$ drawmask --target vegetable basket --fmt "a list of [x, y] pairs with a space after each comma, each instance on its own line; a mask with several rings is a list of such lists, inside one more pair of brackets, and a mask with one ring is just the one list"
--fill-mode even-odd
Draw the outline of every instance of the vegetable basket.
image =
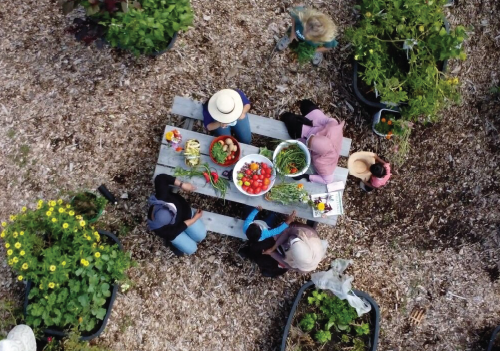
[[[231, 136], [224, 135], [215, 138], [210, 145], [209, 152], [210, 157], [211, 161], [220, 166], [224, 167], [228, 167], [235, 164], [239, 159], [241, 155], [241, 148], [239, 142], [235, 138]], [[230, 142], [237, 147], [237, 150], [230, 154], [232, 158], [227, 160], [223, 163], [217, 162], [213, 155], [213, 148], [216, 143], [221, 143], [227, 146], [228, 139], [232, 141]]]
[[185, 164], [190, 167], [195, 167], [199, 165], [201, 160], [200, 159], [200, 144], [198, 140], [196, 139], [190, 139], [186, 141], [185, 145], [185, 149], [184, 153], [185, 157]]
[[[294, 177], [302, 175], [306, 173], [309, 168], [311, 161], [311, 156], [309, 151], [307, 147], [302, 142], [295, 140], [288, 140], [280, 143], [275, 150], [273, 154], [273, 162], [276, 169], [278, 173], [287, 177]], [[282, 150], [287, 148], [293, 144], [297, 144], [298, 147], [303, 151], [305, 159], [305, 166], [293, 173], [288, 173], [278, 167], [277, 162], [277, 158], [279, 154]]]

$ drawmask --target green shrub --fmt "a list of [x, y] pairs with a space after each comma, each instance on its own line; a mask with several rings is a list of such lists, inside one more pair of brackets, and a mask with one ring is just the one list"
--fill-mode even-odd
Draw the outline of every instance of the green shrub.
[[48, 327], [67, 328], [71, 326], [79, 326], [81, 330], [90, 331], [104, 318], [106, 311], [104, 307], [106, 300], [111, 294], [112, 284], [126, 277], [125, 272], [131, 264], [129, 255], [122, 252], [118, 246], [101, 239], [100, 234], [67, 204], [61, 200], [44, 202], [40, 200], [35, 211], [27, 210], [25, 206], [18, 215], [10, 216], [10, 223], [2, 222], [3, 231], [0, 236], [5, 242], [8, 263], [18, 275], [18, 281], [27, 280], [32, 282], [33, 286], [29, 294], [29, 303], [25, 322], [32, 327]]

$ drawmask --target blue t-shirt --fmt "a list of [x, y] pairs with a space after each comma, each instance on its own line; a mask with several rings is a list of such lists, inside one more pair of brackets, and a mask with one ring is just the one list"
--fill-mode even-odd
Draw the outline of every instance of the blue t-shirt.
[[296, 36], [299, 41], [303, 41], [310, 45], [314, 47], [318, 47], [333, 48], [337, 46], [338, 42], [334, 39], [329, 42], [314, 42], [306, 39], [304, 33], [304, 26], [299, 17], [298, 13], [302, 12], [306, 9], [303, 7], [294, 7], [290, 12], [291, 17], [295, 20], [295, 32]]
[[[208, 102], [203, 104], [203, 120], [205, 128], [207, 128], [207, 125], [211, 123], [216, 121], [211, 115], [208, 110]], [[239, 94], [242, 100], [244, 106], [248, 104], [250, 104], [250, 100], [247, 97], [242, 91], [237, 89], [232, 89], [235, 90]]]

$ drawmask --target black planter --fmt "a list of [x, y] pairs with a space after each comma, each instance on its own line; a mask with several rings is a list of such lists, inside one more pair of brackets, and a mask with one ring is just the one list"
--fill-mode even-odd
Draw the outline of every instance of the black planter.
[[[111, 296], [108, 298], [104, 307], [107, 311], [103, 319], [92, 331], [88, 332], [82, 332], [80, 340], [83, 341], [89, 341], [99, 336], [104, 330], [112, 310], [112, 307], [116, 297], [117, 292], [119, 287], [118, 284], [114, 284], [112, 289]], [[45, 338], [52, 337], [60, 339], [66, 337], [68, 333], [59, 329], [55, 329], [47, 328], [48, 329], [43, 329], [43, 331]], [[119, 246], [120, 250], [123, 250], [123, 247], [119, 239], [113, 234], [107, 231], [98, 230], [98, 233], [107, 237], [111, 240], [115, 242]], [[32, 282], [28, 281], [27, 283], [24, 301], [24, 311], [23, 309], [24, 316], [26, 316], [27, 308], [29, 303], [28, 298], [30, 290], [32, 286]]]
[[500, 350], [497, 348], [493, 349], [496, 340], [499, 339], [500, 339], [500, 326], [498, 326], [493, 332], [489, 342], [489, 345], [487, 351], [495, 351]]
[[[375, 327], [371, 335], [371, 346], [369, 351], [374, 351], [377, 349], [380, 327], [380, 313], [379, 308], [376, 302], [367, 294], [361, 291], [352, 289], [355, 295], [366, 300], [370, 304], [372, 308], [370, 314], [371, 324]], [[302, 297], [304, 292], [308, 289], [314, 287], [314, 283], [311, 280], [302, 286], [299, 290], [296, 297], [294, 302], [284, 330], [283, 337], [281, 345], [281, 351], [286, 351], [286, 343], [289, 332], [294, 318], [295, 312]]]

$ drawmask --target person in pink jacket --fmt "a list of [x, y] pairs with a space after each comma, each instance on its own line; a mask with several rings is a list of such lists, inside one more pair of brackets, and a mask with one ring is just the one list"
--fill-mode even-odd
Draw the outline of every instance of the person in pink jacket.
[[280, 118], [284, 122], [291, 137], [304, 143], [310, 151], [311, 155], [312, 165], [316, 174], [306, 174], [299, 176], [293, 178], [297, 180], [304, 178], [312, 182], [326, 184], [333, 182], [334, 178], [333, 173], [337, 165], [340, 154], [342, 144], [344, 123], [337, 120], [326, 115], [310, 100], [302, 100], [300, 103], [300, 110], [303, 115], [298, 115], [288, 112], [283, 113]]

